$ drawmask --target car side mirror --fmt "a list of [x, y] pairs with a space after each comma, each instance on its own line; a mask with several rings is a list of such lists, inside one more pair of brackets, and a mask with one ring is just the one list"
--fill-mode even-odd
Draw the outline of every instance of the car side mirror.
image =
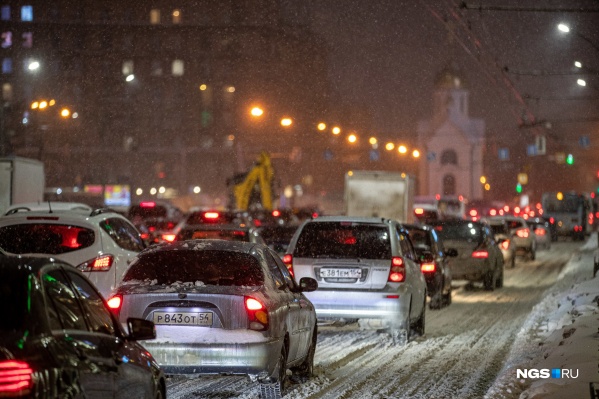
[[318, 287], [318, 283], [314, 278], [308, 277], [302, 277], [299, 282], [299, 284], [301, 292], [310, 292], [315, 291]]
[[129, 332], [129, 339], [136, 341], [139, 340], [147, 340], [156, 338], [156, 333], [155, 326], [153, 322], [148, 320], [137, 318], [127, 318], [127, 324]]
[[449, 257], [457, 257], [458, 253], [456, 249], [454, 248], [449, 248], [444, 251], [445, 255]]

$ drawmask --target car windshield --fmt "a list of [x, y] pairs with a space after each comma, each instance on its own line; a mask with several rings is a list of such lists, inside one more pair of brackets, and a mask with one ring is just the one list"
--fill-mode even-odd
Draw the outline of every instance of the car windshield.
[[391, 247], [388, 227], [382, 225], [338, 222], [320, 222], [306, 224], [301, 232], [293, 255], [297, 257], [320, 258], [353, 258], [376, 259], [391, 259]]
[[443, 240], [465, 240], [472, 241], [473, 239], [480, 240], [482, 234], [482, 230], [480, 224], [474, 223], [465, 222], [463, 223], [447, 223], [435, 225], [435, 229]]
[[65, 224], [55, 224], [34, 223], [30, 224], [19, 224], [1, 227], [0, 230], [0, 247], [8, 252], [16, 254], [49, 254], [56, 255], [80, 250], [88, 247], [92, 245], [95, 238], [95, 234], [93, 230], [83, 227]]
[[133, 263], [123, 278], [123, 282], [140, 281], [150, 281], [155, 285], [170, 285], [176, 283], [190, 283], [196, 285], [239, 286], [259, 286], [264, 284], [264, 275], [258, 260], [253, 256], [248, 254], [228, 251], [214, 250], [176, 250], [171, 251], [161, 251], [151, 252], [140, 256], [138, 260]]

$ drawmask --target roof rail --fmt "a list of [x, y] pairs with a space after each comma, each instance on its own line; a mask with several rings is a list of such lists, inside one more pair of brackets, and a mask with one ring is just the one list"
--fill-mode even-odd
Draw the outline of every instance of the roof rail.
[[31, 209], [23, 206], [24, 207], [19, 207], [8, 210], [4, 215], [11, 215], [17, 213], [21, 211], [31, 211]]
[[92, 210], [92, 211], [89, 216], [96, 216], [100, 214], [107, 213], [116, 213], [116, 211], [110, 208], [99, 208]]

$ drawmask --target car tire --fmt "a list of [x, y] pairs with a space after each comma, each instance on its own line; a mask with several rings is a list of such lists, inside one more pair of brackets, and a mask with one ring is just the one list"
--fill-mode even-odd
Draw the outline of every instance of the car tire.
[[496, 279], [495, 288], [501, 288], [503, 287], [504, 277], [504, 268], [502, 264], [500, 267], [499, 273], [499, 277]]
[[276, 368], [276, 381], [272, 382], [260, 382], [260, 399], [281, 399], [284, 395], [285, 385], [287, 377], [286, 373], [287, 369], [287, 351], [285, 342], [282, 347], [278, 362]]
[[426, 294], [425, 294], [421, 312], [418, 318], [410, 327], [410, 335], [413, 337], [423, 336], [425, 333], [425, 326], [426, 304]]
[[515, 253], [512, 257], [510, 262], [510, 266], [512, 269], [515, 268], [516, 264], [516, 257]]
[[315, 325], [310, 346], [308, 353], [305, 359], [300, 366], [295, 367], [297, 368], [292, 369], [293, 373], [301, 383], [307, 382], [313, 375], [314, 365], [314, 360], [315, 352], [317, 341], [317, 328]]
[[530, 250], [529, 257], [530, 260], [533, 261], [536, 259], [536, 251], [534, 248]]
[[429, 307], [432, 311], [433, 310], [441, 309], [444, 305], [445, 300], [442, 291], [442, 287], [441, 287], [430, 297]]
[[443, 294], [443, 305], [445, 306], [449, 306], [452, 302], [452, 288], [450, 285], [449, 291], [445, 294]]
[[497, 276], [495, 270], [493, 270], [488, 272], [484, 278], [483, 285], [485, 290], [489, 291], [493, 291], [496, 285]]

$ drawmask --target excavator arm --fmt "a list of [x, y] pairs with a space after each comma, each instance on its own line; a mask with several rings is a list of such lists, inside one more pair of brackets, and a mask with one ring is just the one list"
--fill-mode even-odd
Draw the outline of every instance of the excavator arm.
[[273, 206], [272, 191], [272, 182], [274, 177], [274, 173], [271, 162], [270, 157], [266, 152], [262, 152], [259, 157], [257, 162], [251, 170], [247, 174], [243, 181], [233, 186], [233, 192], [235, 199], [237, 209], [246, 210], [250, 207], [250, 201], [257, 185], [260, 198], [260, 202], [263, 208], [267, 210], [272, 210]]

